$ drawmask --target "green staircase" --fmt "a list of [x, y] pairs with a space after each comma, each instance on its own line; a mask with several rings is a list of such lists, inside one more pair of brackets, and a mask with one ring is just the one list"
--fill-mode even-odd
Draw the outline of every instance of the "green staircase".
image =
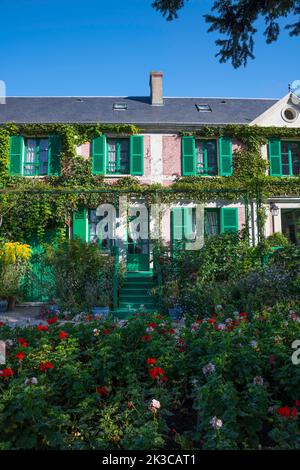
[[155, 305], [152, 297], [150, 291], [154, 286], [153, 273], [149, 270], [144, 272], [127, 272], [122, 286], [119, 291], [119, 307], [116, 313], [126, 317], [138, 312], [152, 312], [156, 311]]

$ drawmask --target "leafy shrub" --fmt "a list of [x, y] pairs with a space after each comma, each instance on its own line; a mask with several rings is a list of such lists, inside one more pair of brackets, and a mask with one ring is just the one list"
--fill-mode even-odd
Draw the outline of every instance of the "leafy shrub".
[[58, 299], [62, 308], [66, 308], [69, 310], [79, 310], [83, 308], [90, 308], [94, 305], [102, 306], [106, 306], [110, 305], [112, 298], [113, 257], [108, 256], [101, 254], [98, 245], [83, 242], [79, 239], [65, 241], [57, 247], [48, 247], [47, 257], [49, 265], [52, 267], [55, 284], [55, 288], [54, 297]]
[[21, 294], [20, 287], [20, 282], [22, 277], [25, 273], [30, 259], [31, 253], [29, 245], [23, 244], [16, 242], [1, 241], [0, 246], [0, 298], [8, 298], [17, 296]]

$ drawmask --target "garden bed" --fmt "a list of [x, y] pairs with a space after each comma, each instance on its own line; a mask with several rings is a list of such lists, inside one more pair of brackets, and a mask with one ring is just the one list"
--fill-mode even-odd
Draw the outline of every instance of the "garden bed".
[[48, 317], [46, 324], [12, 329], [0, 322], [0, 340], [6, 341], [7, 359], [0, 373], [0, 449], [221, 449], [300, 448], [299, 427], [300, 392], [300, 366], [292, 363], [292, 343], [300, 337], [300, 303], [280, 304], [252, 315], [227, 309], [219, 306], [207, 317], [187, 317], [184, 323], [179, 324], [159, 315], [139, 315], [127, 321], [95, 321], [88, 315], [83, 322], [60, 324], [58, 316]]

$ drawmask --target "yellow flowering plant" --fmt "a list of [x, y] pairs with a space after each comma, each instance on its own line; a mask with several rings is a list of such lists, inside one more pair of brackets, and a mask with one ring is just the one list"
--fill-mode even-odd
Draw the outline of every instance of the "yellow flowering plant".
[[28, 266], [31, 255], [31, 249], [29, 245], [18, 242], [13, 242], [9, 241], [0, 243], [0, 298], [8, 299], [9, 303], [13, 303], [14, 299], [20, 294], [20, 282], [25, 273]]

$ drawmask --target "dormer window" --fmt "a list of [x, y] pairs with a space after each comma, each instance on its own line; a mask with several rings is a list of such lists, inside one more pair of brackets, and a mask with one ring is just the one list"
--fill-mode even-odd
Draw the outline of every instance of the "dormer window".
[[209, 104], [196, 104], [196, 108], [198, 112], [212, 112], [212, 110]]
[[121, 111], [122, 110], [127, 110], [127, 104], [125, 103], [114, 103], [113, 108], [113, 110]]

